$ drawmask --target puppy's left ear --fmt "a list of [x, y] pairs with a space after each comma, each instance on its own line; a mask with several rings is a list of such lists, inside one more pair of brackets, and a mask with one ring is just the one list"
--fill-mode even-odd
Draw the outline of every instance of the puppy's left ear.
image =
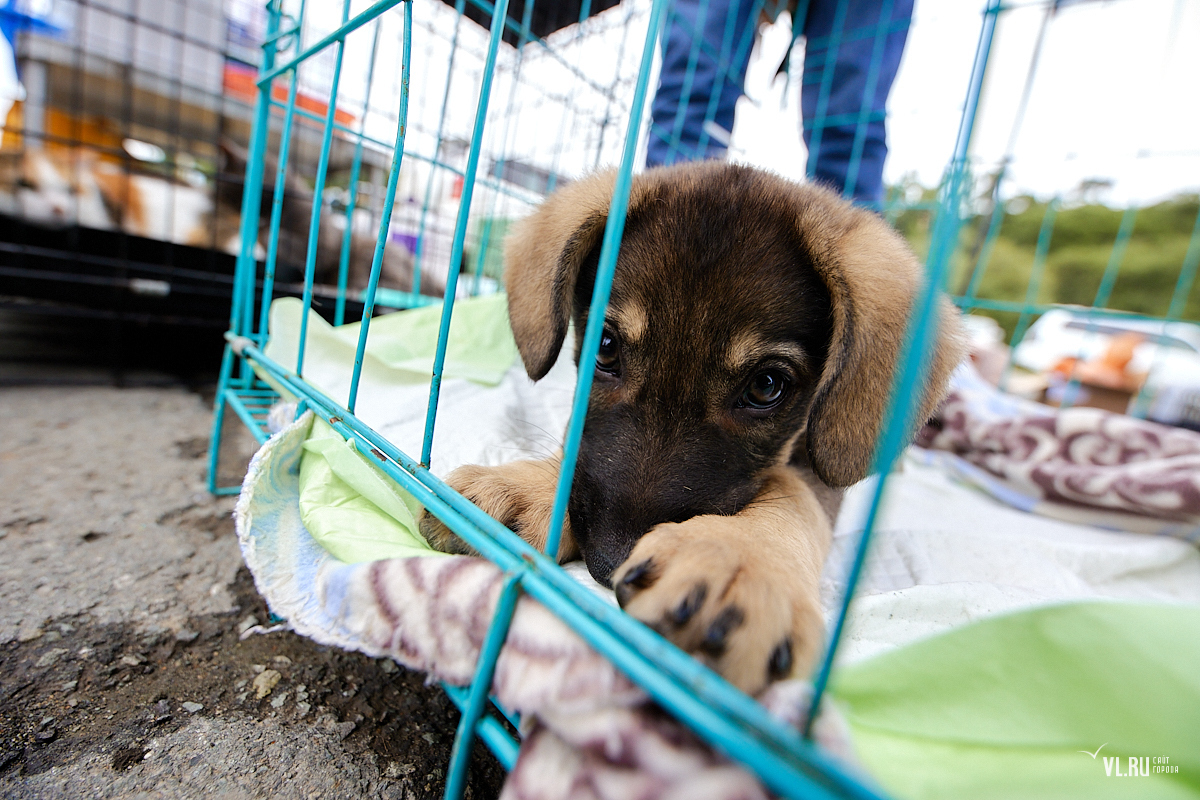
[[[821, 231], [808, 239], [814, 267], [830, 291], [833, 322], [827, 358], [810, 407], [807, 436], [810, 463], [819, 477], [829, 486], [846, 487], [868, 475], [888, 404], [910, 314], [925, 270], [900, 235], [874, 213], [848, 207], [832, 208], [819, 202], [808, 204], [802, 216], [813, 215], [808, 225], [801, 219], [801, 231]], [[938, 332], [929, 369], [922, 386], [915, 426], [924, 424], [944, 396], [949, 377], [966, 352], [959, 311], [943, 296], [934, 310]]]
[[533, 214], [517, 223], [505, 242], [505, 279], [511, 327], [528, 375], [534, 380], [544, 377], [556, 361], [562, 346], [573, 309], [575, 289], [580, 270], [588, 256], [599, 244], [607, 221], [609, 206], [615, 182], [615, 170], [598, 173], [568, 185], [552, 194]]

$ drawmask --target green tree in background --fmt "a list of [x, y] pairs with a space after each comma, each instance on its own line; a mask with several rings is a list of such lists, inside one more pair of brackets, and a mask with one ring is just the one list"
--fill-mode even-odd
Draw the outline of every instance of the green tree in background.
[[[1200, 208], [1200, 195], [1181, 195], [1138, 210], [1132, 231], [1107, 307], [1158, 317], [1167, 315]], [[1080, 186], [1076, 203], [1063, 203], [1057, 211], [1040, 286], [1033, 303], [1093, 304], [1111, 256], [1125, 210], [1087, 201], [1102, 182]], [[982, 253], [986, 256], [975, 296], [980, 299], [1024, 303], [1030, 282], [1037, 243], [1048, 203], [1022, 196], [1007, 200], [999, 232], [991, 248], [982, 247], [991, 218], [990, 203], [977, 203], [983, 210], [964, 224], [960, 247], [952, 266], [951, 291], [956, 296], [964, 295]], [[926, 210], [935, 193], [906, 180], [893, 190], [904, 206], [917, 206], [886, 215], [922, 257], [928, 248], [931, 213]], [[1200, 279], [1192, 285], [1181, 318], [1200, 322]], [[1019, 314], [979, 309], [971, 312], [994, 317], [1011, 337]]]

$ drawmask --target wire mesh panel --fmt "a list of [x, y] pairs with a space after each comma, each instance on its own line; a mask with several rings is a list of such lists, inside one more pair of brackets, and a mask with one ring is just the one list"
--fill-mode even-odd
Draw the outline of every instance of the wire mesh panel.
[[[406, 0], [331, 4], [272, 2], [265, 21], [241, 207], [240, 252], [211, 453], [214, 476], [223, 414], [230, 408], [265, 442], [267, 407], [282, 394], [312, 411], [479, 553], [505, 570], [506, 580], [470, 687], [446, 689], [463, 711], [447, 781], [447, 797], [460, 797], [472, 737], [481, 736], [508, 767], [518, 746], [488, 709], [494, 666], [521, 592], [539, 601], [710, 744], [752, 770], [771, 791], [788, 797], [881, 796], [815, 747], [808, 736], [773, 719], [756, 702], [641, 624], [595, 597], [557, 566], [557, 554], [590, 393], [592, 372], [579, 371], [544, 553], [533, 548], [430, 472], [455, 298], [492, 293], [502, 286], [499, 247], [511, 222], [528, 213], [546, 194], [600, 166], [618, 164], [585, 327], [578, 334], [580, 363], [591, 364], [599, 348], [634, 172], [644, 157], [658, 163], [723, 154], [733, 121], [721, 87], [729, 83], [736, 102], [758, 18], [776, 19], [785, 9], [762, 2], [722, 4], [723, 19], [707, 3], [624, 2], [592, 18], [585, 2], [575, 24], [539, 36], [534, 4], [419, 4]], [[884, 103], [911, 13], [911, 4], [888, 1], [872, 24], [862, 25], [842, 0], [825, 20], [808, 16], [806, 2], [791, 10], [793, 34], [805, 36], [804, 67], [792, 53], [780, 69], [797, 82], [809, 155], [803, 171], [903, 225], [920, 215], [927, 263], [874, 459], [874, 470], [886, 477], [908, 443], [934, 338], [939, 290], [956, 280], [961, 307], [1018, 313], [1017, 340], [1041, 310], [1036, 287], [1059, 204], [1047, 202], [1025, 299], [988, 300], [981, 289], [1005, 217], [999, 199], [1006, 163], [993, 178], [988, 213], [976, 211], [972, 138], [1001, 6], [997, 0], [984, 7], [964, 107], [943, 180], [934, 197], [885, 192], [880, 172]], [[441, 304], [423, 438], [394, 443], [356, 417], [369, 335], [380, 310]], [[310, 310], [351, 331], [353, 359], [344, 395], [330, 396], [306, 379]], [[809, 721], [821, 704], [884, 492], [884, 479], [876, 481], [827, 648], [815, 675]], [[268, 356], [274, 299], [287, 284], [301, 302], [294, 364]], [[1134, 210], [1121, 214], [1114, 248], [1091, 305], [1106, 306], [1134, 228]], [[871, 68], [840, 98], [835, 90], [840, 52], [863, 51]], [[1193, 231], [1167, 316], [1180, 317], [1200, 255]], [[963, 256], [968, 220], [985, 232], [965, 271]], [[690, 101], [701, 80], [719, 88], [699, 104]], [[671, 36], [686, 41], [677, 64], [670, 61]], [[295, 159], [306, 129], [312, 160]], [[821, 159], [833, 152], [843, 167], [827, 171]], [[715, 23], [721, 36], [706, 39], [696, 32]], [[482, 15], [491, 22], [488, 30], [470, 21]], [[658, 100], [648, 102], [658, 77]]]

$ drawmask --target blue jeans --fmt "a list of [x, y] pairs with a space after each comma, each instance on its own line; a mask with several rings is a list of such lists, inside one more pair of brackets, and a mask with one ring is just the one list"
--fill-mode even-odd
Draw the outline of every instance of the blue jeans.
[[[887, 152], [885, 116], [886, 103], [906, 41], [914, 0], [809, 0], [802, 30], [806, 41], [801, 96], [804, 140], [809, 149], [808, 175], [862, 203], [879, 203], [883, 197], [882, 171]], [[675, 0], [663, 38], [663, 55], [660, 82], [653, 101], [647, 166], [656, 166], [681, 161], [723, 157], [738, 98], [742, 93], [760, 0]]]

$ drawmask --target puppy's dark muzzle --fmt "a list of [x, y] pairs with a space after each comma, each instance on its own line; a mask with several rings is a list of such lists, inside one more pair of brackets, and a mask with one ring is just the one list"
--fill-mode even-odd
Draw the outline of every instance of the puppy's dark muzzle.
[[624, 517], [618, 511], [620, 505], [615, 498], [601, 498], [590, 492], [592, 503], [572, 498], [569, 511], [571, 529], [590, 573], [597, 582], [605, 586], [610, 586], [611, 575], [626, 559], [639, 539], [653, 527]]
[[[739, 481], [718, 471], [706, 475], [704, 470], [695, 470], [695, 462], [682, 468], [661, 469], [656, 479], [648, 479], [645, 464], [630, 463], [623, 469], [614, 469], [610, 461], [600, 475], [585, 466], [577, 472], [569, 505], [570, 527], [590, 573], [599, 584], [610, 586], [612, 574], [628, 557], [641, 538], [661, 523], [680, 522], [705, 514], [731, 515], [739, 512], [756, 494], [758, 487], [754, 480], [743, 475]], [[581, 462], [586, 461], [586, 454], [581, 454]]]

